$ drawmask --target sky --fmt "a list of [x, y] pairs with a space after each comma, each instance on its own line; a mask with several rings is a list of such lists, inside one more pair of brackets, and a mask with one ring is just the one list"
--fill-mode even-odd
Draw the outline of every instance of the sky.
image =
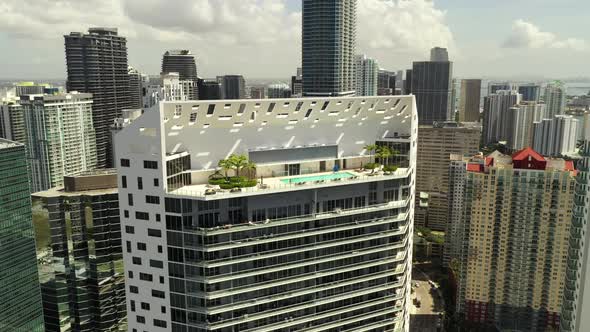
[[[169, 49], [189, 49], [196, 55], [199, 76], [206, 77], [228, 74], [241, 74], [248, 78], [287, 78], [294, 74], [301, 61], [301, 0], [0, 0], [0, 79], [20, 79], [66, 78], [63, 34], [73, 31], [84, 31], [93, 26], [117, 27], [120, 34], [127, 37], [129, 64], [148, 74], [159, 74], [162, 54]], [[587, 33], [590, 29], [590, 1], [585, 0], [357, 0], [357, 52], [376, 59], [383, 69], [398, 70], [410, 68], [412, 61], [426, 60], [432, 47], [448, 47], [456, 77], [484, 78], [537, 79], [589, 77], [590, 37]]]

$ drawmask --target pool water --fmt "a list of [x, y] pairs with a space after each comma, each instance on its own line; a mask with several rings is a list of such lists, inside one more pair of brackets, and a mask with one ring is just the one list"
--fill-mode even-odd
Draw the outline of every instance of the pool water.
[[345, 172], [336, 172], [338, 173], [325, 174], [313, 176], [284, 179], [280, 181], [287, 184], [292, 183], [311, 182], [323, 180], [326, 181], [337, 179], [350, 178], [356, 175], [351, 173]]

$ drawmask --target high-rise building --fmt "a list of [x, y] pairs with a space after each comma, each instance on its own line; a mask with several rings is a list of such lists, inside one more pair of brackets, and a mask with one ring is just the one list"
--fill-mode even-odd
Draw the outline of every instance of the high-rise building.
[[[127, 300], [129, 329], [148, 330], [154, 332], [175, 330], [298, 331], [308, 329], [408, 331], [410, 282], [416, 154], [416, 110], [413, 96], [393, 97], [372, 97], [370, 103], [363, 97], [306, 98], [188, 102], [163, 102], [158, 110], [145, 113], [116, 135], [121, 214], [130, 216], [122, 219], [123, 242], [130, 241], [131, 251], [123, 253], [127, 275]], [[366, 143], [382, 146], [400, 145], [400, 162], [380, 170], [360, 171], [374, 157], [363, 148]], [[233, 154], [246, 156], [241, 160], [257, 164], [235, 170], [217, 169], [218, 162]], [[389, 114], [407, 121], [382, 121]], [[128, 181], [137, 177], [144, 184], [139, 188]], [[225, 184], [225, 171], [233, 180], [236, 185]]]
[[520, 103], [521, 96], [516, 92], [509, 90], [499, 90], [494, 93], [484, 98], [483, 131], [483, 144], [487, 145], [506, 140], [509, 134], [510, 130], [509, 116], [510, 108]]
[[481, 91], [481, 79], [462, 79], [461, 82], [461, 89], [459, 109], [459, 122], [480, 122], [480, 113]]
[[357, 0], [343, 0], [339, 1], [327, 0], [303, 0], [302, 13], [302, 57], [303, 79], [303, 96], [345, 96], [354, 94], [355, 86], [356, 12]]
[[19, 97], [20, 96], [24, 95], [37, 94], [43, 94], [45, 89], [49, 86], [46, 84], [37, 84], [34, 82], [20, 82], [15, 85], [15, 96]]
[[295, 97], [301, 97], [303, 94], [303, 85], [302, 68], [298, 67], [297, 69], [297, 73], [296, 75], [291, 77], [291, 84], [292, 96]]
[[179, 76], [180, 81], [192, 81], [193, 83], [185, 92], [189, 100], [198, 100], [198, 87], [197, 80], [198, 80], [196, 63], [194, 55], [188, 50], [169, 50], [164, 53], [162, 61], [162, 73], [164, 74], [177, 72]]
[[533, 128], [533, 148], [547, 156], [562, 156], [575, 153], [577, 144], [577, 131], [582, 130], [580, 122], [572, 116], [566, 115], [557, 115], [550, 119], [543, 119], [539, 122], [535, 122]]
[[412, 79], [413, 75], [412, 73], [412, 69], [407, 69], [406, 71], [404, 83], [404, 94], [408, 95], [411, 94], [412, 94]]
[[66, 63], [67, 67], [67, 90], [80, 92], [91, 93], [93, 99], [92, 112], [96, 138], [97, 168], [111, 167], [112, 148], [110, 144], [110, 127], [115, 119], [119, 117], [123, 109], [133, 108], [129, 83], [126, 38], [118, 35], [116, 28], [90, 28], [88, 34], [74, 32], [64, 36], [65, 40]]
[[555, 115], [559, 115], [565, 113], [566, 95], [566, 86], [561, 82], [557, 81], [548, 84], [545, 88], [544, 93], [544, 97], [543, 99], [546, 105], [546, 118], [552, 119]]
[[[289, 85], [282, 83], [278, 83], [276, 84], [272, 84], [268, 86], [267, 90], [268, 94], [268, 98], [290, 98], [292, 94], [291, 90], [289, 86]], [[263, 98], [258, 98], [261, 99]]]
[[35, 240], [33, 232], [29, 179], [27, 171], [27, 163], [24, 144], [0, 139], [0, 204], [0, 331], [23, 331], [43, 332], [43, 313], [37, 266], [37, 258], [35, 254]]
[[530, 84], [522, 84], [518, 86], [518, 92], [522, 95], [522, 99], [523, 101], [532, 102], [540, 102], [540, 98], [541, 86], [537, 84], [533, 83], [528, 83]]
[[[508, 135], [506, 138], [508, 148], [512, 151], [516, 151], [533, 146], [534, 129], [533, 124], [542, 120], [545, 113], [545, 105], [532, 102], [523, 102], [510, 108], [508, 112], [507, 123], [508, 121]], [[541, 150], [535, 150], [545, 155]]]
[[436, 47], [435, 47], [431, 49], [430, 57], [430, 61], [435, 62], [448, 62], [449, 60], [448, 52], [446, 48]]
[[[573, 162], [560, 159], [546, 159], [528, 147], [510, 156], [495, 152], [485, 158], [452, 161], [451, 182], [458, 181], [449, 204], [453, 211], [455, 232], [449, 232], [451, 253], [449, 264], [459, 283], [457, 290], [457, 312], [464, 315], [466, 321], [477, 323], [494, 323], [499, 330], [522, 331], [545, 331], [558, 329], [565, 286], [565, 280], [568, 263], [567, 259], [574, 197], [575, 173]], [[458, 203], [454, 201], [454, 197], [461, 197]]]
[[[394, 95], [397, 80], [395, 72], [390, 71], [379, 68], [377, 76], [377, 95]], [[358, 96], [358, 90], [357, 93]]]
[[26, 143], [26, 130], [24, 121], [23, 110], [19, 99], [12, 99], [1, 102], [0, 106], [0, 137], [5, 139], [22, 143]]
[[266, 94], [265, 92], [266, 90], [264, 86], [253, 86], [251, 87], [250, 88], [250, 99], [262, 99], [266, 98]]
[[223, 94], [223, 90], [222, 83], [218, 81], [211, 80], [207, 80], [199, 79], [199, 100], [217, 100], [222, 99]]
[[517, 86], [509, 82], [489, 82], [488, 85], [488, 96], [494, 94], [495, 94], [499, 91], [515, 91], [517, 90]]
[[452, 62], [446, 61], [425, 61], [423, 62], [414, 62], [412, 73], [412, 92], [416, 97], [419, 121], [420, 125], [431, 125], [435, 122], [444, 122], [452, 119], [453, 108], [452, 93], [453, 88], [452, 79]]
[[[32, 194], [33, 212], [37, 250], [37, 256], [42, 258], [39, 262], [39, 272], [44, 311], [45, 331], [49, 332], [76, 331], [122, 331], [126, 329], [125, 278], [123, 263], [120, 223], [117, 188], [117, 176], [115, 170], [99, 170], [65, 177], [62, 183], [66, 186]], [[129, 178], [129, 185], [135, 185], [135, 179]]]
[[375, 59], [369, 58], [365, 55], [357, 55], [355, 61], [355, 68], [356, 96], [373, 96], [377, 95], [378, 77], [379, 66]]
[[143, 108], [143, 102], [144, 92], [143, 90], [144, 86], [143, 82], [145, 81], [146, 77], [136, 69], [130, 66], [129, 66], [128, 70], [129, 80], [129, 86], [130, 86], [129, 90], [131, 101], [130, 108]]
[[580, 151], [582, 158], [578, 163], [578, 173], [576, 179], [573, 214], [570, 231], [569, 248], [567, 256], [567, 269], [565, 275], [565, 286], [563, 302], [560, 318], [560, 331], [569, 332], [582, 332], [586, 330], [590, 323], [590, 289], [586, 286], [590, 278], [590, 246], [590, 232], [587, 231], [590, 218], [590, 178], [589, 174], [590, 166], [590, 140], [587, 136], [590, 132], [586, 132], [583, 145]]
[[87, 93], [71, 93], [58, 95], [41, 95], [21, 96], [21, 104], [23, 108], [26, 131], [27, 156], [31, 174], [31, 187], [33, 192], [43, 191], [54, 187], [63, 185], [63, 177], [83, 171], [95, 169], [97, 165], [97, 152], [95, 130], [93, 123], [92, 105], [93, 105], [92, 95]]
[[246, 99], [246, 91], [245, 80], [242, 75], [226, 75], [224, 76], [218, 77], [218, 81], [220, 81], [222, 89], [224, 99]]
[[418, 130], [416, 193], [428, 193], [428, 206], [423, 206], [424, 210], [415, 220], [416, 224], [438, 231], [445, 231], [447, 224], [449, 187], [448, 172], [451, 154], [472, 155], [478, 153], [481, 134], [481, 126], [476, 123], [439, 123], [434, 126], [420, 126]]

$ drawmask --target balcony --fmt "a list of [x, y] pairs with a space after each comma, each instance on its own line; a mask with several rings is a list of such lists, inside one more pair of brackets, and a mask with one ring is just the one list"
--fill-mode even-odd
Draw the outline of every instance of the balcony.
[[302, 174], [291, 176], [281, 176], [261, 177], [256, 180], [256, 185], [252, 187], [233, 189], [222, 189], [216, 185], [211, 185], [207, 183], [208, 176], [212, 174], [212, 171], [193, 171], [191, 174], [193, 184], [187, 185], [182, 187], [168, 192], [168, 194], [188, 198], [195, 198], [203, 200], [211, 200], [244, 197], [256, 195], [270, 194], [302, 190], [335, 187], [344, 185], [365, 183], [407, 178], [411, 173], [411, 168], [400, 168], [393, 172], [374, 171], [374, 172], [357, 169], [353, 170], [346, 169], [335, 172], [301, 172]]

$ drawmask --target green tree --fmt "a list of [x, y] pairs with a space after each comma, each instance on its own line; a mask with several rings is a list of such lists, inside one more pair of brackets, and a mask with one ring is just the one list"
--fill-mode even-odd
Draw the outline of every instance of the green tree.
[[254, 175], [257, 167], [257, 165], [253, 162], [248, 160], [248, 161], [242, 168], [243, 170], [248, 171], [248, 177], [250, 180], [253, 179], [253, 173]]
[[374, 162], [374, 152], [378, 150], [379, 147], [378, 146], [374, 144], [369, 144], [371, 145], [367, 145], [363, 148], [367, 151], [368, 151], [371, 157], [372, 162]]
[[229, 162], [232, 166], [236, 173], [236, 176], [239, 177], [241, 169], [248, 164], [248, 159], [246, 155], [238, 155], [232, 154], [228, 159]]
[[228, 159], [223, 159], [218, 161], [218, 167], [222, 168], [224, 172], [226, 180], [229, 176], [228, 175], [228, 171], [234, 167]]

